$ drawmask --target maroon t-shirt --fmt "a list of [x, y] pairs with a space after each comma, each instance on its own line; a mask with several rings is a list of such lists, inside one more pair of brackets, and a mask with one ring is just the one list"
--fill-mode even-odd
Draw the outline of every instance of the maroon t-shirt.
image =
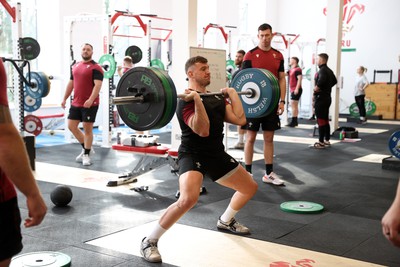
[[[7, 201], [17, 196], [16, 191], [13, 184], [8, 178], [5, 174], [0, 167], [0, 203], [6, 202]], [[4, 66], [2, 60], [0, 60], [0, 105], [8, 107], [7, 90], [7, 78]]]
[[[290, 91], [291, 93], [295, 91], [297, 84], [298, 80], [298, 76], [301, 75], [302, 75], [302, 71], [300, 67], [296, 67], [291, 69], [290, 69], [288, 73], [289, 73], [289, 85]], [[301, 89], [301, 86], [300, 87]]]
[[283, 56], [281, 52], [273, 48], [267, 51], [262, 50], [258, 47], [256, 47], [246, 53], [244, 57], [243, 65], [242, 69], [249, 68], [258, 68], [265, 69], [271, 72], [278, 80], [279, 76], [279, 72], [284, 72], [284, 60]]
[[[89, 99], [89, 98], [92, 93], [94, 86], [94, 80], [103, 80], [103, 71], [100, 65], [95, 62], [94, 60], [87, 62], [79, 62], [72, 66], [71, 80], [73, 80], [74, 94], [72, 105], [76, 107], [83, 107], [85, 101]], [[99, 106], [99, 97], [98, 95], [91, 106]]]

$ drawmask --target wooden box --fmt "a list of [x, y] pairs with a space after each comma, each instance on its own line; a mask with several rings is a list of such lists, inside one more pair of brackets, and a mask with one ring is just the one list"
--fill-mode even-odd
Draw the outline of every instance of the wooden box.
[[376, 105], [376, 110], [374, 116], [382, 115], [382, 119], [396, 119], [397, 90], [397, 84], [392, 84], [374, 83], [376, 84], [371, 84], [365, 89], [366, 95], [366, 100], [369, 99]]

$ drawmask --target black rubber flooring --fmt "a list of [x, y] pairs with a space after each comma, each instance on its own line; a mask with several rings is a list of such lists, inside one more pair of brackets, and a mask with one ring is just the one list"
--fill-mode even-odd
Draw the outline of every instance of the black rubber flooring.
[[[310, 149], [307, 144], [283, 142], [275, 142], [274, 171], [283, 177], [287, 186], [277, 187], [264, 184], [260, 181], [264, 171], [264, 164], [262, 160], [254, 162], [253, 169], [254, 178], [259, 184], [259, 192], [238, 215], [241, 222], [251, 227], [252, 234], [249, 238], [268, 241], [388, 266], [400, 266], [400, 249], [394, 247], [381, 235], [380, 220], [392, 202], [399, 177], [398, 171], [381, 169], [383, 164], [354, 161], [354, 159], [371, 154], [389, 154], [388, 139], [393, 132], [399, 130], [400, 126], [387, 124], [386, 123], [361, 125], [345, 123], [340, 124], [362, 128], [388, 129], [382, 133], [358, 133], [362, 141], [351, 143], [338, 143], [328, 149], [322, 150]], [[164, 181], [150, 190], [133, 196], [74, 187], [74, 198], [68, 208], [57, 208], [50, 202], [49, 195], [55, 184], [46, 182], [38, 182], [49, 207], [48, 215], [42, 225], [31, 229], [24, 229], [24, 248], [22, 253], [38, 251], [60, 251], [73, 257], [73, 266], [151, 266], [138, 257], [85, 244], [85, 242], [158, 219], [160, 212], [176, 199], [177, 177], [171, 174], [169, 164], [166, 162], [155, 169]], [[95, 147], [97, 154], [91, 167], [84, 167], [74, 161], [81, 148], [78, 143], [38, 148], [36, 152], [36, 161], [66, 166], [116, 173], [123, 171], [125, 167], [116, 167], [115, 162], [121, 155], [108, 148]], [[204, 183], [207, 189], [207, 194], [201, 196], [198, 205], [182, 218], [178, 223], [217, 231], [215, 220], [225, 208], [232, 192], [211, 182], [206, 179]], [[324, 212], [316, 214], [298, 214], [282, 212], [279, 207], [283, 201], [299, 200], [315, 202], [325, 205]], [[284, 128], [275, 135], [299, 137], [310, 137], [312, 129]], [[21, 216], [26, 216], [26, 205], [20, 195]], [[160, 136], [160, 142], [169, 143], [170, 137], [169, 133], [165, 133]], [[262, 141], [256, 141], [256, 147], [262, 151]], [[312, 124], [307, 120], [300, 120], [301, 124]], [[236, 141], [230, 137], [229, 141], [232, 145]], [[133, 162], [136, 157], [128, 156]], [[337, 136], [333, 136], [332, 140], [337, 140]], [[159, 266], [169, 266], [164, 263]]]

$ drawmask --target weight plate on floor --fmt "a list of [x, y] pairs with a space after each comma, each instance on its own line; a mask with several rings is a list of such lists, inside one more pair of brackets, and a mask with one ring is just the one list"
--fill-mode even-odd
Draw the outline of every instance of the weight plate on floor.
[[32, 112], [35, 111], [39, 109], [42, 103], [42, 99], [40, 98], [34, 98], [28, 95], [26, 91], [24, 93], [24, 110], [28, 112]]
[[163, 114], [166, 104], [166, 93], [161, 80], [158, 76], [152, 69], [143, 67], [136, 67], [129, 70], [121, 77], [116, 90], [116, 97], [131, 96], [143, 96], [145, 100], [141, 103], [132, 102], [131, 104], [117, 105], [117, 109], [121, 118], [127, 126], [135, 130], [142, 131], [153, 129], [159, 124], [162, 119]]
[[109, 54], [104, 54], [106, 55], [102, 55], [99, 60], [99, 65], [101, 65], [105, 71], [104, 72], [104, 78], [106, 78], [108, 79], [113, 77], [115, 73], [116, 69], [116, 64], [115, 60], [113, 56]]
[[[30, 81], [32, 85], [33, 86], [25, 84], [25, 89], [28, 95], [34, 98], [41, 98], [47, 95], [49, 91], [49, 78], [42, 72], [30, 72]], [[29, 81], [29, 73], [27, 73], [25, 78]]]
[[25, 131], [26, 131], [37, 136], [40, 134], [43, 128], [43, 125], [41, 119], [36, 116], [32, 115], [28, 115], [24, 117], [24, 127]]
[[135, 64], [140, 62], [142, 58], [142, 52], [140, 48], [138, 46], [132, 45], [127, 48], [125, 52], [125, 56], [130, 56], [132, 59], [132, 63]]
[[42, 266], [51, 267], [71, 267], [71, 257], [65, 254], [59, 252], [45, 251], [40, 252], [35, 252], [27, 253], [13, 257], [9, 267], [38, 267]]
[[395, 131], [391, 136], [388, 143], [389, 151], [390, 149], [391, 154], [399, 159], [400, 159], [400, 131]]
[[321, 212], [324, 208], [322, 205], [317, 203], [304, 201], [288, 201], [290, 202], [285, 202], [280, 205], [281, 210], [286, 211], [284, 212], [299, 213], [317, 213]]
[[263, 70], [255, 68], [242, 69], [232, 80], [231, 86], [238, 92], [245, 91], [248, 89], [253, 89], [255, 93], [254, 97], [251, 98], [245, 95], [241, 95], [240, 97], [242, 101], [243, 107], [247, 118], [257, 118], [265, 116], [269, 114], [275, 107], [273, 107], [275, 98], [274, 94], [276, 89], [273, 87], [269, 77], [265, 74]]
[[26, 60], [32, 60], [37, 58], [40, 53], [40, 46], [38, 42], [33, 38], [29, 37], [25, 37], [23, 38], [22, 38], [20, 43], [21, 53], [21, 57]]

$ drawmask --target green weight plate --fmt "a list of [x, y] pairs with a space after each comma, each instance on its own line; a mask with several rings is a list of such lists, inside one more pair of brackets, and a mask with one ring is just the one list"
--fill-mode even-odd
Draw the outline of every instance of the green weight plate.
[[167, 80], [169, 84], [171, 89], [172, 101], [172, 106], [170, 111], [172, 111], [167, 115], [169, 115], [166, 119], [166, 124], [168, 124], [172, 119], [175, 114], [177, 105], [177, 94], [175, 85], [173, 81], [166, 71], [161, 71]]
[[309, 68], [305, 73], [304, 75], [307, 80], [310, 81], [311, 81], [311, 68]]
[[[376, 110], [376, 106], [374, 102], [370, 101], [365, 101], [366, 115], [369, 116], [373, 115], [374, 114]], [[358, 107], [356, 103], [352, 103], [349, 108], [349, 112], [351, 116], [355, 117], [359, 117], [359, 111]]]
[[42, 266], [51, 267], [71, 267], [71, 257], [65, 254], [59, 252], [45, 251], [41, 252], [35, 252], [27, 253], [13, 257], [10, 264], [10, 267], [38, 267]]
[[113, 77], [115, 73], [116, 69], [116, 64], [115, 60], [113, 56], [109, 54], [104, 54], [106, 55], [102, 55], [99, 60], [99, 64], [105, 69], [104, 74], [104, 78], [106, 78], [108, 79]]
[[156, 58], [157, 59], [152, 59], [151, 62], [151, 66], [155, 68], [162, 69], [160, 70], [165, 70], [165, 67], [162, 61], [161, 60]]
[[134, 45], [132, 45], [127, 48], [125, 52], [125, 56], [130, 56], [132, 59], [133, 64], [139, 63], [141, 61], [142, 57], [142, 52], [140, 48]]
[[233, 60], [229, 59], [230, 60], [226, 60], [226, 68], [227, 74], [229, 77], [228, 73], [230, 74], [230, 78], [228, 79], [231, 79], [232, 74], [235, 72], [236, 68], [236, 66]]
[[34, 98], [28, 95], [26, 91], [24, 91], [24, 110], [28, 112], [32, 112], [38, 110], [40, 107], [42, 103], [42, 99], [40, 98]]
[[[41, 98], [47, 95], [49, 91], [49, 83], [50, 85], [49, 78], [42, 72], [30, 72], [30, 81], [34, 85], [32, 86], [26, 84], [25, 87], [27, 94], [33, 98]], [[25, 77], [29, 82], [29, 73], [28, 74], [27, 73]]]
[[270, 107], [267, 112], [268, 114], [272, 112], [276, 109], [280, 99], [280, 90], [279, 83], [276, 77], [269, 71], [265, 69], [261, 69], [269, 79], [270, 84], [271, 82], [272, 95], [272, 99]]
[[135, 130], [144, 131], [156, 128], [162, 119], [166, 104], [165, 91], [162, 82], [156, 73], [152, 69], [141, 67], [136, 67], [127, 71], [121, 78], [117, 86], [116, 93], [116, 97], [131, 96], [143, 96], [145, 100], [141, 103], [132, 102], [131, 104], [117, 105], [117, 109], [121, 118], [127, 126]]
[[33, 38], [29, 37], [25, 37], [23, 38], [22, 38], [20, 43], [21, 53], [21, 57], [26, 60], [32, 60], [37, 58], [40, 53], [40, 46], [38, 42]]
[[166, 95], [166, 104], [162, 119], [161, 119], [159, 125], [158, 123], [157, 128], [161, 128], [168, 124], [171, 120], [175, 113], [177, 104], [177, 100], [176, 89], [172, 80], [165, 71], [155, 68], [151, 68], [160, 78], [164, 86], [164, 88]]
[[324, 207], [320, 204], [312, 202], [302, 201], [288, 201], [290, 202], [285, 202], [280, 205], [281, 210], [286, 211], [284, 212], [299, 213], [318, 213], [322, 211], [323, 211]]

